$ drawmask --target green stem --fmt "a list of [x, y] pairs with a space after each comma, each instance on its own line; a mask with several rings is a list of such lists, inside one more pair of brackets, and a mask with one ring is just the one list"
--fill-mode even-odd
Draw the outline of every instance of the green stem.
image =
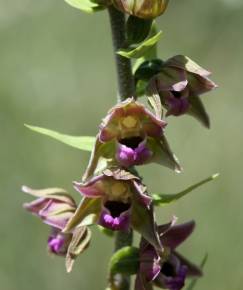
[[134, 79], [132, 74], [131, 63], [130, 59], [120, 56], [117, 52], [119, 49], [124, 48], [126, 42], [125, 27], [125, 18], [124, 14], [115, 9], [112, 5], [108, 8], [110, 19], [110, 25], [111, 27], [113, 44], [116, 63], [117, 74], [118, 90], [119, 94], [118, 101], [122, 101], [130, 97], [134, 96]]
[[[115, 58], [116, 64], [117, 73], [118, 93], [118, 102], [123, 101], [127, 98], [134, 96], [134, 79], [132, 73], [131, 64], [130, 60], [119, 55], [115, 52], [124, 47], [126, 41], [125, 26], [125, 15], [117, 10], [111, 5], [108, 9], [110, 21]], [[115, 252], [123, 247], [132, 245], [133, 239], [133, 231], [131, 230], [128, 232], [117, 231], [115, 239]], [[110, 281], [111, 285], [110, 284], [111, 289], [122, 290], [130, 290], [130, 276], [118, 274]]]

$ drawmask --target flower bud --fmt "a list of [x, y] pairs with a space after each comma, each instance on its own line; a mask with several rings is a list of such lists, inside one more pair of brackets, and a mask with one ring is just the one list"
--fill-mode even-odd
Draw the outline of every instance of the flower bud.
[[137, 83], [140, 81], [144, 81], [148, 83], [146, 94], [151, 95], [159, 95], [162, 105], [167, 111], [165, 116], [178, 116], [188, 114], [199, 120], [205, 127], [210, 128], [210, 120], [205, 108], [199, 96], [212, 90], [218, 86], [215, 83], [209, 79], [211, 73], [206, 70], [187, 57], [182, 55], [177, 55], [164, 62], [156, 59], [154, 60], [144, 62], [137, 70], [135, 76]]
[[51, 233], [48, 238], [48, 248], [49, 252], [59, 256], [65, 256], [67, 253], [68, 247], [70, 242], [72, 238], [72, 234], [66, 234], [62, 233], [59, 229], [55, 228], [52, 227], [52, 229]]
[[152, 19], [157, 17], [162, 14], [165, 10], [169, 1], [170, 0], [113, 0], [113, 3], [115, 7], [121, 11], [140, 18], [147, 19]]

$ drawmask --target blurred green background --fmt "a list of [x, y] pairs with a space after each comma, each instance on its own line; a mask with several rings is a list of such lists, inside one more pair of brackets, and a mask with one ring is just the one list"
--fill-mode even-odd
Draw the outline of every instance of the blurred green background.
[[[112, 240], [95, 230], [90, 250], [78, 259], [71, 274], [66, 274], [63, 259], [49, 257], [46, 253], [46, 241], [49, 228], [22, 210], [22, 203], [30, 199], [19, 191], [22, 183], [37, 188], [60, 186], [69, 190], [78, 199], [79, 195], [72, 190], [71, 181], [79, 179], [85, 168], [89, 155], [32, 132], [23, 127], [24, 123], [45, 127], [75, 135], [95, 135], [100, 120], [114, 103], [116, 95], [116, 82], [107, 12], [101, 12], [94, 15], [87, 15], [66, 5], [64, 1], [0, 0], [0, 104], [1, 160], [0, 173], [1, 195], [0, 226], [0, 290], [7, 290], [82, 290], [104, 290], [107, 265], [113, 246]], [[158, 23], [164, 34], [159, 46], [159, 54], [163, 59], [179, 53], [187, 55], [214, 73], [212, 79], [221, 86], [216, 91], [202, 97], [211, 115], [212, 127], [209, 131], [189, 117], [171, 119], [167, 129], [167, 136], [185, 171], [179, 175], [159, 166], [153, 165], [140, 169], [150, 191], [173, 193], [216, 172], [222, 173], [219, 179], [199, 189], [174, 205], [158, 210], [158, 221], [165, 222], [175, 213], [181, 222], [194, 218], [198, 222], [195, 233], [180, 250], [198, 264], [206, 252], [210, 253], [204, 276], [197, 285], [197, 290], [243, 290], [243, 278], [243, 197], [242, 193], [243, 117], [242, 79], [243, 49], [243, 5], [241, 0], [219, 0], [209, 1], [181, 0], [171, 2], [167, 11]]]

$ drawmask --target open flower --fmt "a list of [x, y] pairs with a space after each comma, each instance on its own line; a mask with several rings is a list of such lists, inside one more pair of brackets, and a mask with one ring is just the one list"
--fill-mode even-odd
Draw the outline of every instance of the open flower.
[[127, 168], [131, 166], [145, 164], [151, 162], [155, 162], [177, 171], [181, 170], [180, 166], [176, 157], [172, 152], [164, 135], [164, 129], [166, 125], [166, 122], [155, 116], [142, 104], [136, 101], [132, 98], [130, 98], [125, 101], [118, 104], [111, 109], [103, 120], [100, 126], [100, 129], [88, 169], [88, 173], [85, 174], [84, 180], [93, 175], [100, 157], [103, 157], [114, 162], [114, 158], [117, 165]]
[[172, 290], [179, 290], [183, 288], [185, 280], [188, 276], [201, 276], [202, 274], [201, 270], [181, 255], [176, 252], [176, 248], [187, 239], [192, 232], [195, 226], [194, 220], [174, 227], [173, 223], [160, 226], [158, 229], [160, 236], [160, 240], [164, 250], [163, 254], [159, 255], [152, 245], [148, 244], [143, 238], [140, 245], [140, 267], [136, 278], [135, 289], [138, 290], [151, 290], [154, 284], [155, 285], [160, 288]]
[[66, 256], [66, 262], [67, 272], [71, 271], [73, 263], [76, 258], [89, 244], [91, 236], [90, 230], [86, 227], [82, 227], [74, 231], [70, 231], [66, 233], [62, 232], [67, 223], [73, 215], [76, 209], [76, 204], [72, 197], [63, 189], [59, 188], [49, 188], [37, 190], [24, 186], [23, 186], [21, 190], [38, 198], [31, 202], [24, 204], [24, 208], [28, 211], [42, 219], [44, 223], [48, 224], [51, 228], [51, 232], [48, 238], [48, 251], [53, 254], [60, 256]]
[[155, 18], [163, 13], [165, 10], [169, 1], [170, 0], [112, 0], [112, 1], [116, 8], [117, 8], [123, 12], [145, 19], [151, 19]]
[[151, 197], [147, 194], [146, 189], [141, 183], [138, 177], [135, 176], [130, 173], [120, 169], [113, 169], [115, 170], [106, 169], [103, 173], [91, 179], [85, 183], [74, 182], [74, 188], [84, 196], [77, 210], [68, 223], [64, 231], [68, 231], [78, 226], [88, 225], [96, 223], [108, 229], [115, 230], [128, 231], [133, 228], [142, 234], [146, 240], [153, 244], [156, 249], [160, 248], [160, 244], [156, 230], [156, 226], [154, 221], [153, 212], [151, 201]]
[[179, 116], [187, 113], [198, 119], [204, 126], [209, 127], [210, 125], [210, 121], [203, 104], [199, 97], [199, 95], [206, 93], [217, 87], [216, 84], [209, 79], [210, 74], [211, 73], [204, 69], [187, 57], [182, 55], [177, 55], [164, 62], [157, 60], [148, 61], [142, 64], [136, 73], [138, 79], [145, 79], [149, 81], [148, 90], [146, 91], [150, 94], [159, 94], [162, 104], [167, 110], [167, 116], [172, 115]]

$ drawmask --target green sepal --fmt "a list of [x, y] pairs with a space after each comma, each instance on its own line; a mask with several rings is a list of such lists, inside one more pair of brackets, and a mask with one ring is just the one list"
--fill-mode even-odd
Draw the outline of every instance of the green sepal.
[[148, 36], [150, 32], [152, 24], [153, 21], [151, 20], [142, 19], [135, 16], [129, 16], [129, 17], [126, 24], [127, 38], [128, 44], [132, 44], [139, 43], [145, 40]]
[[114, 162], [113, 157], [115, 155], [116, 145], [114, 140], [112, 140], [106, 143], [102, 143], [99, 141], [99, 137], [97, 135], [92, 151], [90, 158], [89, 163], [84, 174], [82, 178], [83, 182], [84, 182], [89, 178], [92, 176], [101, 172], [110, 165]]
[[102, 233], [109, 237], [113, 237], [114, 235], [114, 231], [112, 231], [112, 230], [99, 225], [97, 226], [101, 233]]
[[135, 72], [135, 79], [140, 80], [150, 80], [154, 75], [158, 74], [162, 70], [163, 64], [164, 62], [160, 59], [155, 58], [151, 60], [146, 60], [141, 63], [137, 68]]
[[78, 149], [80, 150], [87, 151], [91, 152], [95, 143], [95, 137], [85, 136], [73, 136], [59, 133], [59, 132], [35, 126], [33, 126], [25, 124], [25, 126], [31, 130], [36, 132], [50, 137], [65, 144]]
[[151, 94], [146, 98], [148, 98], [148, 102], [151, 107], [154, 111], [157, 118], [161, 119], [163, 112], [161, 100], [160, 96], [156, 93], [157, 92]]
[[156, 248], [159, 252], [162, 251], [162, 246], [157, 232], [153, 214], [153, 212], [152, 208], [149, 209], [142, 205], [141, 205], [139, 201], [134, 201], [132, 207], [132, 217], [131, 221], [133, 229], [134, 229], [139, 233], [152, 245]]
[[64, 232], [68, 232], [70, 231], [77, 226], [88, 226], [96, 223], [97, 219], [98, 219], [101, 208], [101, 206], [102, 202], [100, 198], [88, 198], [84, 197], [81, 201], [77, 209], [72, 217], [68, 222], [66, 226], [63, 231]]
[[[194, 278], [190, 283], [187, 288], [186, 290], [193, 290], [195, 287], [197, 283], [198, 279], [199, 278]], [[204, 256], [202, 261], [200, 265], [200, 269], [203, 270], [207, 262], [208, 258], [208, 253], [206, 253], [205, 256]]]
[[146, 53], [150, 50], [156, 45], [160, 38], [162, 33], [162, 31], [157, 32], [159, 33], [153, 34], [142, 42], [140, 43], [136, 46], [131, 46], [125, 49], [122, 49], [117, 52], [117, 54], [127, 58], [133, 58], [137, 59], [140, 58]]
[[183, 197], [195, 189], [207, 183], [216, 179], [216, 178], [220, 175], [217, 173], [197, 183], [178, 193], [174, 194], [152, 194], [153, 202], [156, 206], [166, 205], [170, 203], [174, 202]]
[[83, 11], [84, 12], [88, 13], [92, 13], [98, 11], [99, 11], [105, 8], [104, 6], [94, 2], [95, 1], [87, 0], [64, 0], [66, 3], [73, 7]]
[[181, 165], [180, 167], [179, 161], [175, 154], [173, 153], [165, 136], [164, 135], [160, 137], [160, 140], [156, 140], [152, 138], [148, 138], [148, 142], [147, 143], [148, 147], [154, 154], [151, 160], [151, 161], [171, 169], [178, 173], [182, 171]]
[[210, 119], [208, 113], [207, 113], [202, 101], [201, 100], [198, 96], [191, 96], [189, 100], [191, 105], [189, 110], [188, 113], [190, 115], [197, 119], [202, 125], [209, 129], [210, 127]]
[[109, 266], [109, 270], [111, 275], [112, 276], [118, 273], [130, 275], [136, 274], [139, 268], [139, 249], [135, 247], [131, 246], [127, 246], [122, 248], [114, 253], [110, 260]]
[[68, 273], [72, 271], [73, 265], [76, 259], [89, 245], [91, 237], [91, 231], [86, 227], [79, 227], [74, 230], [71, 242], [70, 243], [67, 252], [65, 264], [66, 265], [66, 269]]

